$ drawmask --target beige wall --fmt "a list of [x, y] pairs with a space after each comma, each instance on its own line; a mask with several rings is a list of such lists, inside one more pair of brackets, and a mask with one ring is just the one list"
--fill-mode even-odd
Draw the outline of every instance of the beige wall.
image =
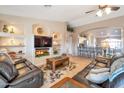
[[65, 47], [66, 37], [65, 39], [66, 31], [66, 23], [62, 22], [50, 21], [37, 19], [29, 18], [14, 16], [12, 16], [0, 14], [0, 21], [5, 21], [11, 24], [20, 24], [24, 26], [24, 32], [26, 43], [26, 54], [27, 58], [32, 59], [33, 61], [34, 55], [34, 40], [33, 36], [34, 36], [32, 29], [34, 28], [32, 28], [33, 24], [38, 24], [42, 25], [42, 26], [44, 30], [44, 31], [51, 32], [61, 32], [62, 36], [62, 40], [61, 44], [62, 42], [61, 52], [66, 52]]
[[74, 29], [78, 32], [87, 31], [101, 28], [112, 27], [124, 27], [124, 16], [120, 16], [122, 17], [119, 17], [111, 19], [98, 22], [85, 25], [77, 27]]
[[[85, 25], [81, 26], [75, 28], [75, 38], [77, 38], [77, 37], [80, 32], [87, 31], [91, 31], [95, 29], [105, 28], [110, 27], [121, 27], [122, 29], [122, 33], [124, 33], [123, 28], [124, 30], [124, 16], [120, 16], [122, 17], [119, 17], [111, 19], [98, 22]], [[77, 54], [77, 48], [78, 40], [74, 41], [76, 42], [72, 42], [75, 44], [75, 48], [74, 51], [75, 49], [75, 54]], [[124, 45], [124, 34], [122, 37], [123, 43], [123, 47]]]

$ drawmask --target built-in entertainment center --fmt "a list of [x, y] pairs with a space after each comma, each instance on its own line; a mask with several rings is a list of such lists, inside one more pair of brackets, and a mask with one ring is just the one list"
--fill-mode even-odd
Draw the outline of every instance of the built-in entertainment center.
[[52, 45], [52, 37], [44, 36], [36, 36], [35, 34], [34, 38], [34, 42], [35, 52], [35, 57], [39, 57], [46, 56], [50, 55], [49, 50], [50, 47], [51, 49]]
[[62, 44], [61, 39], [62, 41], [61, 36], [62, 35], [58, 32], [56, 32], [48, 31], [44, 30], [43, 26], [38, 24], [36, 24], [32, 27], [35, 27], [33, 28], [34, 38], [34, 46], [35, 60], [37, 61], [41, 61], [41, 59], [45, 59], [47, 56], [47, 58], [52, 56], [56, 56], [60, 54], [61, 54], [61, 42]]
[[34, 54], [35, 60], [34, 60], [36, 65], [43, 64], [45, 61], [46, 63], [46, 58], [48, 58], [58, 56], [61, 54], [62, 41], [61, 37], [62, 38], [61, 34], [62, 33], [58, 32], [47, 31], [42, 28], [43, 31], [40, 31], [43, 33], [37, 33], [37, 31], [40, 26], [40, 28], [43, 26], [36, 25], [34, 29]]

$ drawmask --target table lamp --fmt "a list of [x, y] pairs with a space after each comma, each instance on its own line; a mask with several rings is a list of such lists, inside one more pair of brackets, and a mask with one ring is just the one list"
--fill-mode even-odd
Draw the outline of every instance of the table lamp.
[[109, 42], [108, 41], [104, 41], [104, 43], [103, 41], [101, 45], [102, 47], [104, 52], [104, 56], [106, 56], [107, 49], [110, 47], [109, 44]]

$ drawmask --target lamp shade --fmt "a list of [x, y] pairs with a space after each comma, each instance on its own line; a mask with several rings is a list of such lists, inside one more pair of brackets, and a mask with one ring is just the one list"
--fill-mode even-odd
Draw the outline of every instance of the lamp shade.
[[101, 43], [101, 47], [104, 48], [109, 48], [110, 46], [108, 41], [104, 41]]
[[109, 7], [105, 8], [105, 10], [106, 14], [110, 14], [112, 12], [110, 7]]
[[97, 11], [96, 15], [99, 17], [102, 17], [103, 13], [103, 10], [98, 10], [100, 11]]

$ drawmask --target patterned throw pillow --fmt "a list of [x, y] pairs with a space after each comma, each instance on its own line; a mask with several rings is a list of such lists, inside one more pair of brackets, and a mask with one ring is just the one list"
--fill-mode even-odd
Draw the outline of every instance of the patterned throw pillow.
[[90, 81], [95, 83], [100, 84], [107, 80], [109, 77], [109, 72], [104, 72], [102, 73], [96, 73], [98, 74], [93, 73], [89, 73], [86, 77], [86, 79]]

